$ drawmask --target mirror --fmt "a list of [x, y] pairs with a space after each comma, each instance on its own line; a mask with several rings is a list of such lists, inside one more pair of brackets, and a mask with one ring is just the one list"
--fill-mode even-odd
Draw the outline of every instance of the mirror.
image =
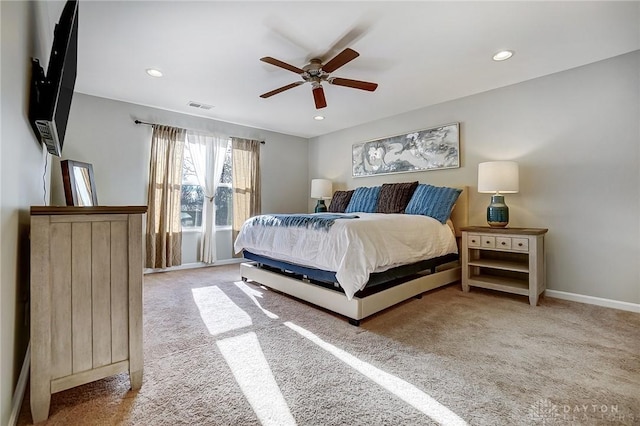
[[98, 206], [93, 170], [91, 164], [72, 160], [63, 160], [61, 163], [65, 196], [67, 206]]

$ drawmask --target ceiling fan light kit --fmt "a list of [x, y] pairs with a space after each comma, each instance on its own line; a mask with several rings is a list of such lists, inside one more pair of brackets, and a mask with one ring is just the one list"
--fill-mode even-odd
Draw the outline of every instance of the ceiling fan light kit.
[[298, 81], [260, 95], [261, 98], [267, 98], [300, 85], [308, 82], [312, 84], [312, 92], [316, 108], [317, 110], [327, 106], [326, 100], [322, 85], [322, 81], [334, 85], [358, 89], [368, 91], [375, 91], [377, 87], [377, 83], [334, 77], [329, 75], [336, 70], [359, 56], [357, 52], [350, 48], [346, 48], [340, 53], [324, 65], [321, 59], [313, 59], [306, 65], [302, 69], [271, 57], [264, 57], [259, 60], [282, 68], [300, 75], [303, 81]]

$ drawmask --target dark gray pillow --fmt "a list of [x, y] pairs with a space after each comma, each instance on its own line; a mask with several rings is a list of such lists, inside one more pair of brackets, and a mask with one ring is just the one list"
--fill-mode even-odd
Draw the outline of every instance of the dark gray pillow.
[[404, 213], [405, 209], [418, 185], [418, 181], [413, 182], [384, 184], [382, 186], [378, 200], [377, 213]]
[[339, 213], [344, 213], [346, 208], [348, 205], [352, 197], [354, 190], [349, 190], [347, 191], [335, 191], [332, 198], [331, 202], [328, 208], [328, 212]]

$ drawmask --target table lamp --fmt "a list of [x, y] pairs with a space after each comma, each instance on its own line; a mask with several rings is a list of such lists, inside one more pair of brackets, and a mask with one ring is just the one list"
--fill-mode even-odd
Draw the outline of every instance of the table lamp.
[[312, 179], [311, 184], [311, 198], [318, 199], [317, 206], [316, 204], [315, 211], [316, 213], [323, 212], [327, 212], [327, 207], [324, 200], [327, 199], [331, 199], [332, 195], [332, 181], [325, 179]]
[[511, 161], [495, 161], [491, 162], [483, 162], [478, 165], [478, 193], [493, 193], [490, 204], [487, 209], [487, 221], [490, 227], [502, 228], [506, 227], [509, 221], [509, 209], [505, 203], [503, 194], [508, 193], [517, 193], [519, 190], [519, 178], [518, 163]]

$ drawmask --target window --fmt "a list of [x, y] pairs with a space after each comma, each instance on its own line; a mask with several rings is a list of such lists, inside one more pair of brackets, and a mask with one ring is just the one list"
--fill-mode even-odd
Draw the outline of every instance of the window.
[[233, 217], [233, 205], [232, 196], [233, 192], [232, 185], [232, 150], [231, 141], [228, 142], [223, 169], [219, 185], [216, 191], [215, 197], [216, 211], [216, 227], [226, 227], [232, 225]]
[[[200, 228], [202, 225], [202, 212], [205, 198], [203, 190], [198, 181], [193, 160], [190, 153], [190, 149], [185, 149], [184, 153], [181, 197], [181, 223], [183, 228]], [[222, 227], [231, 226], [232, 222], [232, 179], [231, 142], [229, 141], [227, 147], [224, 165], [219, 185], [214, 196], [214, 200], [216, 207], [216, 227]]]

